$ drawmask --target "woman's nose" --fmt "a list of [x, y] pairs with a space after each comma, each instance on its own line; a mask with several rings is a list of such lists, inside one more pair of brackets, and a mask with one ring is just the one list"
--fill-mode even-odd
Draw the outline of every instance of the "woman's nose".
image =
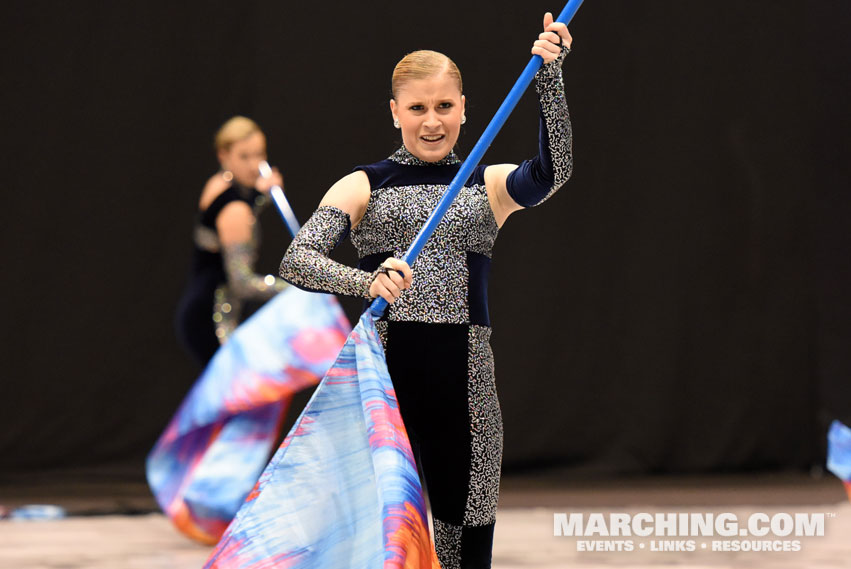
[[440, 121], [438, 116], [436, 112], [432, 110], [433, 111], [429, 111], [424, 122], [424, 126], [431, 128], [440, 127]]

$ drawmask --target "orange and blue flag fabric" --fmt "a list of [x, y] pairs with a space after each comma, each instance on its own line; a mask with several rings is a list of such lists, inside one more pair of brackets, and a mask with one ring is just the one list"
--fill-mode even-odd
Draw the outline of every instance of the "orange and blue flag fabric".
[[339, 356], [322, 381], [204, 567], [208, 569], [314, 568], [357, 569], [440, 569], [430, 536], [424, 501], [413, 453], [403, 424], [372, 315], [367, 310], [347, 340]]
[[832, 473], [842, 480], [851, 501], [851, 428], [839, 421], [834, 419], [828, 434], [828, 450], [827, 467]]
[[260, 476], [278, 439], [283, 418], [294, 394], [317, 384], [334, 361], [351, 327], [337, 301], [332, 295], [310, 293], [291, 287], [273, 298], [237, 329], [217, 352], [195, 384], [149, 455], [146, 464], [149, 484], [160, 506], [181, 532], [201, 542], [214, 544], [218, 541]]

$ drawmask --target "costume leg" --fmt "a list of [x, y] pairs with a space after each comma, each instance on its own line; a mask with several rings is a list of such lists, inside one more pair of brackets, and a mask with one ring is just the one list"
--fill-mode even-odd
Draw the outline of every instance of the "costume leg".
[[408, 434], [419, 449], [421, 463], [433, 516], [436, 550], [443, 569], [490, 568], [502, 449], [502, 421], [495, 387], [493, 357], [489, 344], [490, 328], [482, 326], [389, 322], [387, 337], [387, 361]]
[[212, 308], [209, 298], [199, 298], [187, 296], [182, 299], [178, 307], [175, 322], [176, 331], [179, 339], [182, 344], [202, 367], [206, 365], [221, 345], [217, 337], [215, 324], [212, 318]]

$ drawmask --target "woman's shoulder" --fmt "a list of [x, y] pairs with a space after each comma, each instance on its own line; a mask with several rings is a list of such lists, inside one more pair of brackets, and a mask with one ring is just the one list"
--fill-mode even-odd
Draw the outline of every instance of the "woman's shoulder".
[[369, 181], [364, 171], [354, 171], [335, 182], [320, 201], [319, 207], [331, 207], [341, 210], [349, 216], [352, 228], [358, 224], [365, 211], [371, 195]]
[[199, 211], [206, 211], [223, 193], [232, 188], [232, 181], [226, 180], [222, 173], [217, 173], [209, 178], [205, 184], [200, 196], [198, 204]]
[[383, 180], [387, 178], [397, 169], [398, 165], [389, 159], [385, 159], [369, 164], [364, 164], [356, 166], [349, 175], [356, 174], [359, 172], [365, 175], [371, 189], [381, 188]]
[[228, 181], [224, 180], [218, 175], [210, 179], [204, 189], [199, 204], [199, 213], [201, 223], [212, 227], [223, 210], [235, 203], [240, 204], [239, 209], [245, 208], [247, 212], [251, 213], [259, 192], [253, 189], [246, 190]]
[[370, 195], [370, 182], [366, 173], [360, 169], [352, 172], [335, 182], [326, 193], [319, 206], [331, 205], [347, 211], [360, 208], [361, 206], [365, 207]]

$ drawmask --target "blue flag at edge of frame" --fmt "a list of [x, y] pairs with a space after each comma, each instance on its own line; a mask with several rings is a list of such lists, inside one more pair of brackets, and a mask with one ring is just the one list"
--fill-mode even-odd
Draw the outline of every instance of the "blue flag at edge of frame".
[[850, 500], [851, 500], [851, 429], [836, 419], [832, 424], [828, 434], [828, 448], [827, 467], [831, 472], [843, 481]]

